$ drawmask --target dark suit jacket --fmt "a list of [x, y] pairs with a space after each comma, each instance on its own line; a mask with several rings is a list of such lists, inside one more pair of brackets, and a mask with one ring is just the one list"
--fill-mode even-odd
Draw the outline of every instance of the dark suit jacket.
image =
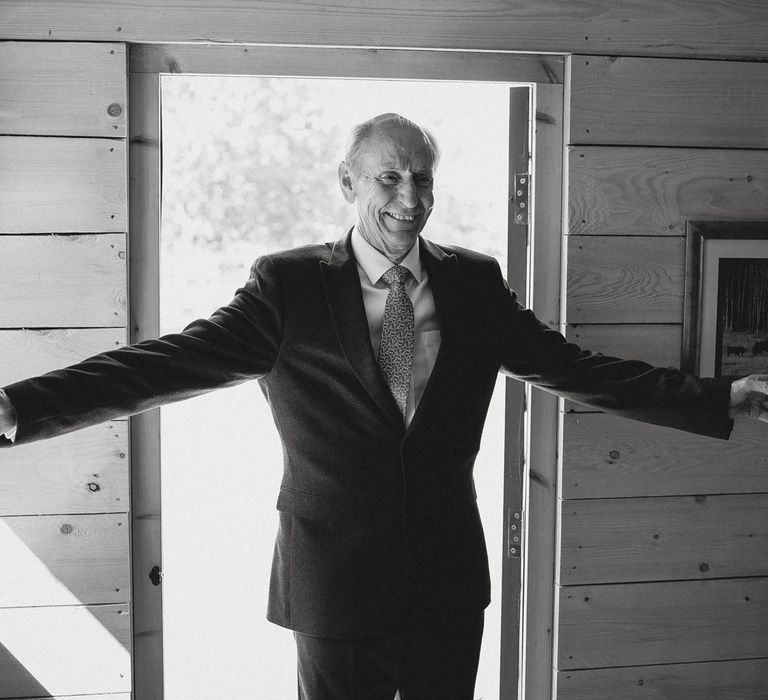
[[251, 277], [230, 304], [176, 334], [98, 355], [77, 365], [5, 387], [18, 412], [17, 442], [22, 444], [257, 377], [271, 407], [284, 447], [284, 477], [277, 504], [280, 526], [275, 549], [268, 617], [278, 624], [313, 635], [343, 637], [394, 632], [417, 619], [422, 624], [479, 610], [489, 603], [489, 579], [484, 539], [475, 499], [472, 470], [497, 372], [503, 371], [580, 402], [626, 416], [719, 437], [729, 435], [728, 381], [699, 380], [683, 373], [585, 352], [548, 328], [518, 304], [493, 259], [469, 251], [420, 241], [421, 252], [431, 283], [442, 333], [441, 350], [415, 416], [407, 429], [377, 369], [370, 342], [356, 265], [348, 236], [335, 244], [315, 245], [263, 257], [254, 262]]

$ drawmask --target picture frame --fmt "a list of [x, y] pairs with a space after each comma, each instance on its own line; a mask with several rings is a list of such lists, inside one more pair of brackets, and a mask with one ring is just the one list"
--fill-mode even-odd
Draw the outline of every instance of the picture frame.
[[704, 222], [688, 221], [686, 225], [686, 254], [685, 297], [683, 327], [682, 368], [703, 377], [739, 377], [757, 373], [768, 373], [768, 222]]

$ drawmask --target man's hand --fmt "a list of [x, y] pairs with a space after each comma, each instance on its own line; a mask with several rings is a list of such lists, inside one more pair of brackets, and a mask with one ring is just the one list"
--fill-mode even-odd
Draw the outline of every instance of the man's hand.
[[0, 389], [0, 436], [15, 429], [16, 425], [16, 417], [15, 410], [11, 401], [2, 389]]
[[751, 375], [733, 382], [731, 389], [729, 414], [731, 418], [748, 418], [768, 422], [768, 373], [759, 375]]

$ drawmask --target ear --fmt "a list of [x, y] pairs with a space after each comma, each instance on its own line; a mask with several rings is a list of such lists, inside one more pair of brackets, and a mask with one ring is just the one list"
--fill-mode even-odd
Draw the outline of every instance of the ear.
[[338, 179], [342, 194], [347, 202], [351, 204], [356, 200], [356, 194], [353, 187], [351, 171], [346, 163], [343, 161], [339, 164], [338, 173]]

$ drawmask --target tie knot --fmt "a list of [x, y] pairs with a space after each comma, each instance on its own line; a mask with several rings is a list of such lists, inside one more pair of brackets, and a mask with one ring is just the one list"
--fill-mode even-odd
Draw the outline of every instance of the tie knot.
[[396, 265], [386, 271], [381, 278], [390, 289], [396, 286], [404, 286], [410, 274], [410, 272], [407, 267]]

